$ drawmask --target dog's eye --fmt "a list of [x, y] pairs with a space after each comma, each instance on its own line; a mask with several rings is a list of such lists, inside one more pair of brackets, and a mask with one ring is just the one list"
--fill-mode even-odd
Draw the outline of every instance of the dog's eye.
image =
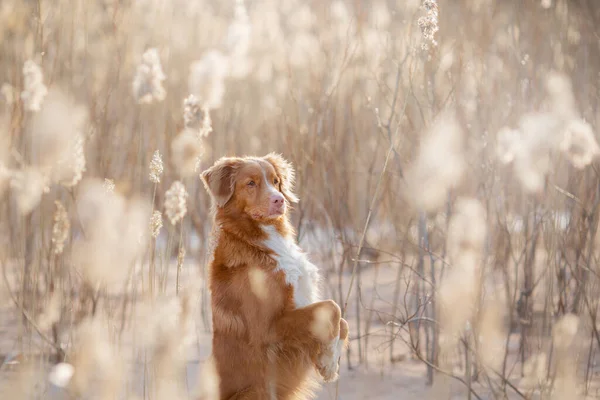
[[256, 186], [256, 183], [254, 181], [250, 181], [246, 184], [250, 187], [252, 187]]
[[273, 182], [276, 186], [277, 185], [279, 184], [279, 179], [277, 178], [275, 178]]

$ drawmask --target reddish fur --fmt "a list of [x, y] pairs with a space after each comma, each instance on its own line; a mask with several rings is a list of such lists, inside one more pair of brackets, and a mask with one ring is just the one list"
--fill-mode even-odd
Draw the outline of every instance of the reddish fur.
[[[283, 236], [296, 238], [285, 211], [282, 215], [271, 217], [265, 215], [268, 205], [268, 191], [274, 188], [283, 194], [287, 203], [297, 200], [292, 192], [293, 172], [289, 164], [278, 155], [272, 154], [262, 158], [223, 158], [201, 175], [214, 200], [217, 243], [209, 270], [209, 282], [211, 293], [213, 316], [213, 357], [219, 379], [219, 399], [309, 399], [317, 385], [315, 377], [315, 365], [324, 344], [310, 332], [317, 308], [328, 308], [332, 316], [325, 328], [330, 340], [338, 335], [346, 343], [348, 332], [347, 323], [341, 317], [340, 307], [331, 300], [315, 303], [303, 308], [295, 309], [293, 286], [286, 284], [284, 270], [274, 271], [278, 263], [271, 257], [273, 252], [262, 244], [268, 235], [261, 229], [261, 225], [272, 225]], [[267, 301], [254, 293], [250, 286], [249, 271], [252, 267], [264, 271]], [[248, 179], [260, 180], [252, 190], [247, 185]], [[271, 182], [276, 178], [280, 181], [276, 184]]]

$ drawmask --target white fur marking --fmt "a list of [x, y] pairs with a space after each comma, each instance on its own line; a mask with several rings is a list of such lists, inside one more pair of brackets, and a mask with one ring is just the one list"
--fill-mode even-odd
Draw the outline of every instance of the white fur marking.
[[304, 307], [318, 301], [318, 281], [319, 277], [317, 267], [310, 262], [305, 254], [294, 241], [279, 234], [273, 226], [268, 225], [262, 228], [269, 238], [263, 243], [276, 254], [274, 257], [278, 265], [276, 271], [282, 270], [285, 274], [286, 283], [293, 286], [294, 292], [294, 300], [297, 308]]
[[323, 377], [326, 381], [331, 381], [336, 379], [339, 368], [339, 360], [341, 356], [342, 351], [344, 347], [344, 341], [340, 339], [339, 335], [329, 342], [329, 343], [319, 358], [318, 364], [321, 370]]
[[336, 347], [334, 351], [334, 362], [337, 364], [339, 361], [341, 357], [343, 349], [344, 349], [344, 340], [341, 340], [339, 336], [337, 338], [337, 342]]

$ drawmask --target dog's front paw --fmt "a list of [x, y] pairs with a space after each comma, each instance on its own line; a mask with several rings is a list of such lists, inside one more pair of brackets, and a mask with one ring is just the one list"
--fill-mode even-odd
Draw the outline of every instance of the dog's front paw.
[[323, 378], [325, 382], [331, 382], [337, 380], [339, 368], [339, 361], [344, 345], [344, 340], [337, 336], [327, 344], [323, 345], [322, 350], [317, 363], [317, 368], [320, 374]]
[[321, 344], [326, 345], [330, 343], [335, 337], [339, 337], [340, 329], [341, 311], [338, 305], [332, 300], [326, 300], [315, 304], [315, 308], [313, 312], [311, 326], [311, 331], [313, 335]]
[[316, 363], [316, 368], [326, 382], [334, 381], [338, 378], [339, 362], [342, 351], [347, 343], [348, 331], [348, 324], [341, 316], [341, 311], [338, 305], [332, 300], [327, 300], [320, 303], [314, 313], [312, 327], [312, 332], [315, 337], [320, 343], [320, 350], [317, 357]]
[[339, 363], [342, 352], [347, 343], [348, 335], [348, 323], [341, 317], [339, 324], [339, 335], [337, 336], [327, 344], [323, 345], [321, 353], [317, 364], [317, 368], [320, 374], [326, 382], [331, 382], [337, 380], [339, 369]]

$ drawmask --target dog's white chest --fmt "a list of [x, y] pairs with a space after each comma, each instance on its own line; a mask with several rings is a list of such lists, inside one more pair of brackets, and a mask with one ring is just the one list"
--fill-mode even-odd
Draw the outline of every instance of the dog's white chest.
[[268, 226], [263, 228], [269, 237], [264, 243], [266, 247], [272, 250], [275, 254], [274, 259], [278, 262], [277, 271], [281, 270], [285, 273], [286, 283], [293, 286], [294, 292], [294, 300], [297, 308], [304, 307], [317, 301], [318, 299], [318, 270], [316, 266], [312, 264], [301, 250], [293, 241], [281, 236], [272, 226]]

